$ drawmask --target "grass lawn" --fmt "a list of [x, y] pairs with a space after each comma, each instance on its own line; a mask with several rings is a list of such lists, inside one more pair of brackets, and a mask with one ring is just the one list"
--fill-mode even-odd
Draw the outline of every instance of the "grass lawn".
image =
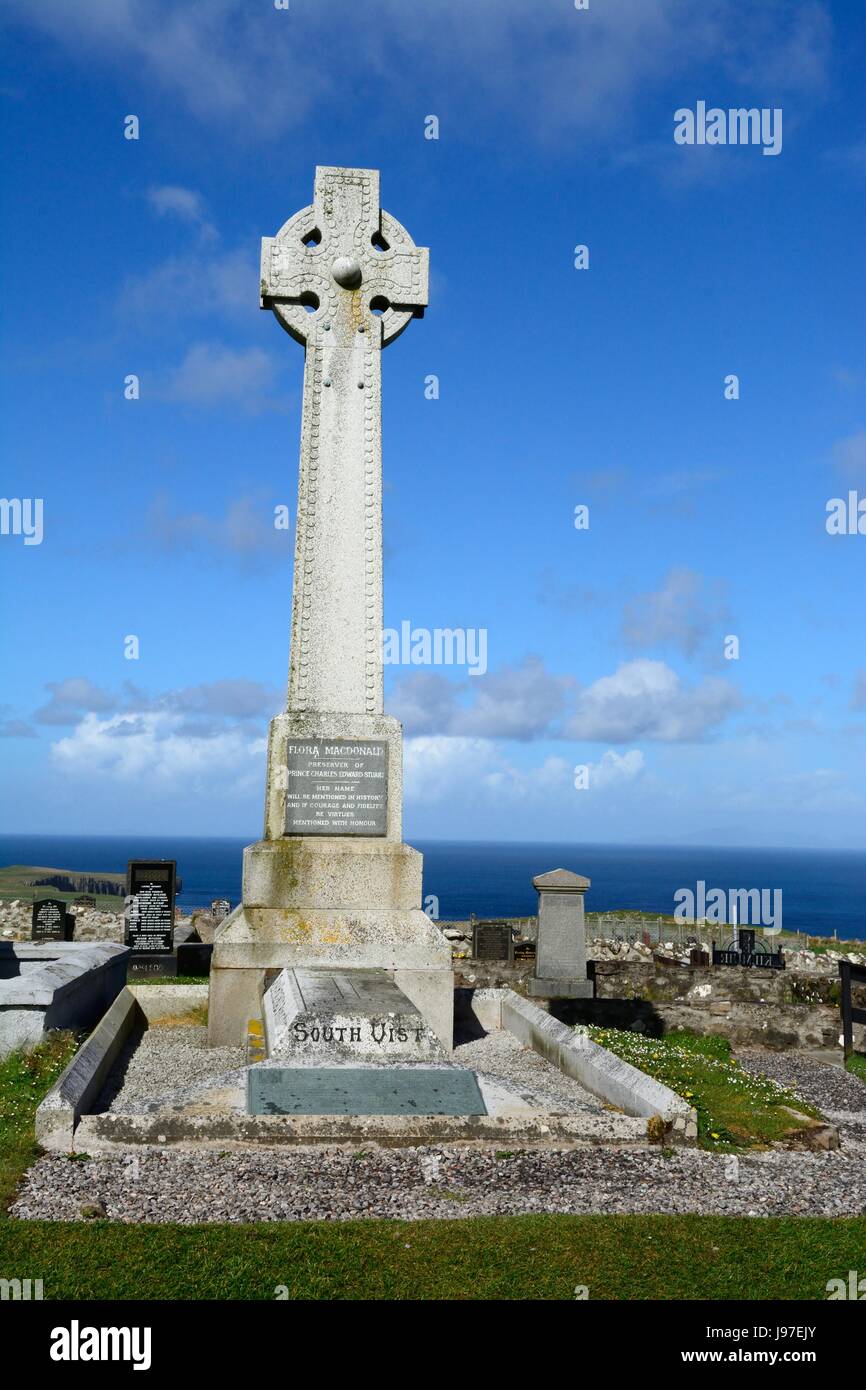
[[0, 1271], [5, 1276], [43, 1278], [46, 1299], [273, 1299], [281, 1285], [292, 1299], [492, 1300], [517, 1299], [573, 1300], [577, 1286], [586, 1286], [590, 1299], [825, 1299], [827, 1281], [866, 1266], [866, 1219], [832, 1221], [644, 1216], [526, 1216], [404, 1223], [388, 1221], [293, 1223], [198, 1227], [0, 1222]]
[[866, 1084], [866, 1054], [858, 1053], [854, 1053], [846, 1061], [846, 1069]]
[[68, 1223], [20, 1222], [7, 1218], [6, 1208], [25, 1169], [34, 1160], [33, 1117], [36, 1105], [74, 1052], [74, 1037], [59, 1033], [29, 1055], [15, 1054], [0, 1064], [0, 1277], [43, 1279], [45, 1299], [270, 1300], [279, 1297], [320, 1300], [572, 1300], [582, 1286], [594, 1300], [767, 1299], [825, 1299], [827, 1281], [866, 1267], [866, 1219], [745, 1219], [685, 1216], [533, 1216], [410, 1222], [367, 1221], [195, 1226], [116, 1225], [105, 1221]]
[[34, 1141], [34, 1119], [36, 1107], [73, 1056], [77, 1046], [76, 1037], [71, 1033], [57, 1033], [31, 1052], [14, 1052], [0, 1062], [0, 1215], [4, 1214], [24, 1171], [40, 1153]]
[[689, 1102], [697, 1111], [700, 1146], [724, 1153], [769, 1144], [818, 1115], [817, 1111], [791, 1092], [780, 1088], [776, 1083], [743, 1070], [731, 1056], [730, 1042], [720, 1036], [700, 1036], [684, 1031], [673, 1031], [660, 1039], [646, 1037], [641, 1034], [607, 1028], [591, 1027], [588, 1031], [593, 1040], [666, 1085]]

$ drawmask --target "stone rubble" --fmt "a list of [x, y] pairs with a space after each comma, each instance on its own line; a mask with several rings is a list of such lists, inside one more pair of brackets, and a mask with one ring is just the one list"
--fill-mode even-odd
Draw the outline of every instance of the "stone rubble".
[[[655, 956], [689, 965], [689, 951], [672, 941], [649, 945], [640, 940], [629, 942], [595, 936], [587, 941], [587, 954], [590, 959], [650, 963]], [[854, 964], [866, 964], [866, 953], [857, 951], [793, 949], [789, 946], [784, 949], [788, 971], [802, 971], [837, 976], [839, 960], [847, 960]], [[75, 941], [124, 941], [123, 913], [93, 909], [72, 909], [76, 918]], [[31, 901], [0, 902], [0, 939], [29, 940], [31, 935]], [[463, 960], [471, 957], [472, 934], [455, 923], [442, 924], [443, 935], [451, 942], [453, 958]], [[177, 915], [175, 928], [189, 930], [193, 924], [192, 916]], [[701, 943], [701, 948], [709, 953], [711, 943], [709, 939]], [[196, 908], [204, 919], [209, 915]]]
[[[116, 912], [98, 909], [77, 909], [72, 906], [71, 911], [75, 918], [74, 941], [79, 942], [114, 941], [122, 943], [124, 939], [124, 920], [122, 910]], [[9, 902], [0, 901], [0, 939], [24, 941], [31, 939], [32, 901], [15, 899]], [[191, 927], [191, 919], [177, 915], [175, 919], [175, 929]]]

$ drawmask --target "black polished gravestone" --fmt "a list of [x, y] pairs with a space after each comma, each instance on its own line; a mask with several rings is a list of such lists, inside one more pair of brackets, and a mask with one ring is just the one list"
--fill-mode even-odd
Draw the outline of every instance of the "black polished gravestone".
[[512, 928], [508, 922], [486, 921], [474, 923], [473, 932], [473, 957], [478, 960], [489, 961], [501, 961], [514, 962], [514, 942]]
[[69, 941], [73, 940], [74, 918], [68, 911], [66, 901], [54, 898], [45, 898], [32, 902], [31, 938], [34, 942]]
[[127, 872], [126, 944], [131, 950], [127, 977], [146, 976], [169, 976], [177, 973], [176, 958], [173, 953], [173, 939], [176, 881], [176, 860], [129, 860]]

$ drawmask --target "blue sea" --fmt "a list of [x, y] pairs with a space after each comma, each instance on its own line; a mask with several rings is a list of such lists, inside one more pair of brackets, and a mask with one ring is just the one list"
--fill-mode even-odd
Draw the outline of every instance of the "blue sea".
[[[661, 913], [673, 913], [675, 890], [695, 887], [701, 879], [709, 889], [782, 889], [783, 927], [838, 938], [866, 938], [866, 851], [688, 848], [578, 844], [413, 841], [424, 856], [424, 894], [437, 897], [440, 919], [531, 915], [536, 911], [537, 897], [531, 883], [534, 875], [563, 866], [591, 879], [586, 901], [587, 911], [635, 909]], [[207, 905], [218, 896], [240, 901], [243, 839], [140, 836], [97, 837], [0, 835], [0, 865], [32, 864], [86, 871], [125, 872], [128, 858], [176, 858], [183, 888], [177, 899], [184, 906]]]

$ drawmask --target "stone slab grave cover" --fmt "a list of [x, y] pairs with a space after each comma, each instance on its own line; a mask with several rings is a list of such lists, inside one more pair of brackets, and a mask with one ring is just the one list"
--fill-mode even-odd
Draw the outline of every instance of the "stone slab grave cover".
[[422, 909], [421, 854], [402, 843], [402, 728], [383, 708], [382, 625], [381, 353], [427, 305], [428, 254], [379, 203], [379, 174], [372, 170], [322, 167], [316, 170], [313, 201], [262, 242], [260, 303], [305, 350], [301, 442], [287, 708], [270, 723], [263, 839], [244, 850], [242, 904], [215, 930], [209, 1015], [211, 1045], [240, 1044], [251, 1020], [260, 1020], [266, 972], [279, 969], [383, 970], [404, 992], [448, 1050], [453, 1040], [453, 977], [449, 942]]
[[43, 1034], [51, 1030], [91, 1028], [98, 1021], [125, 984], [128, 949], [115, 942], [84, 943], [68, 942], [0, 942], [0, 1058], [16, 1047], [29, 1047], [41, 1041]]
[[535, 877], [532, 882], [539, 895], [538, 930], [535, 974], [526, 981], [529, 993], [536, 997], [561, 998], [592, 998], [594, 985], [587, 979], [584, 898], [591, 880], [566, 870], [558, 869]]
[[264, 994], [264, 1022], [268, 1056], [272, 1059], [287, 1059], [296, 1064], [328, 1065], [337, 1062], [367, 1061], [372, 1062], [443, 1060], [445, 1054], [441, 1043], [412, 1003], [384, 972], [359, 970], [340, 972], [298, 969], [281, 971]]

